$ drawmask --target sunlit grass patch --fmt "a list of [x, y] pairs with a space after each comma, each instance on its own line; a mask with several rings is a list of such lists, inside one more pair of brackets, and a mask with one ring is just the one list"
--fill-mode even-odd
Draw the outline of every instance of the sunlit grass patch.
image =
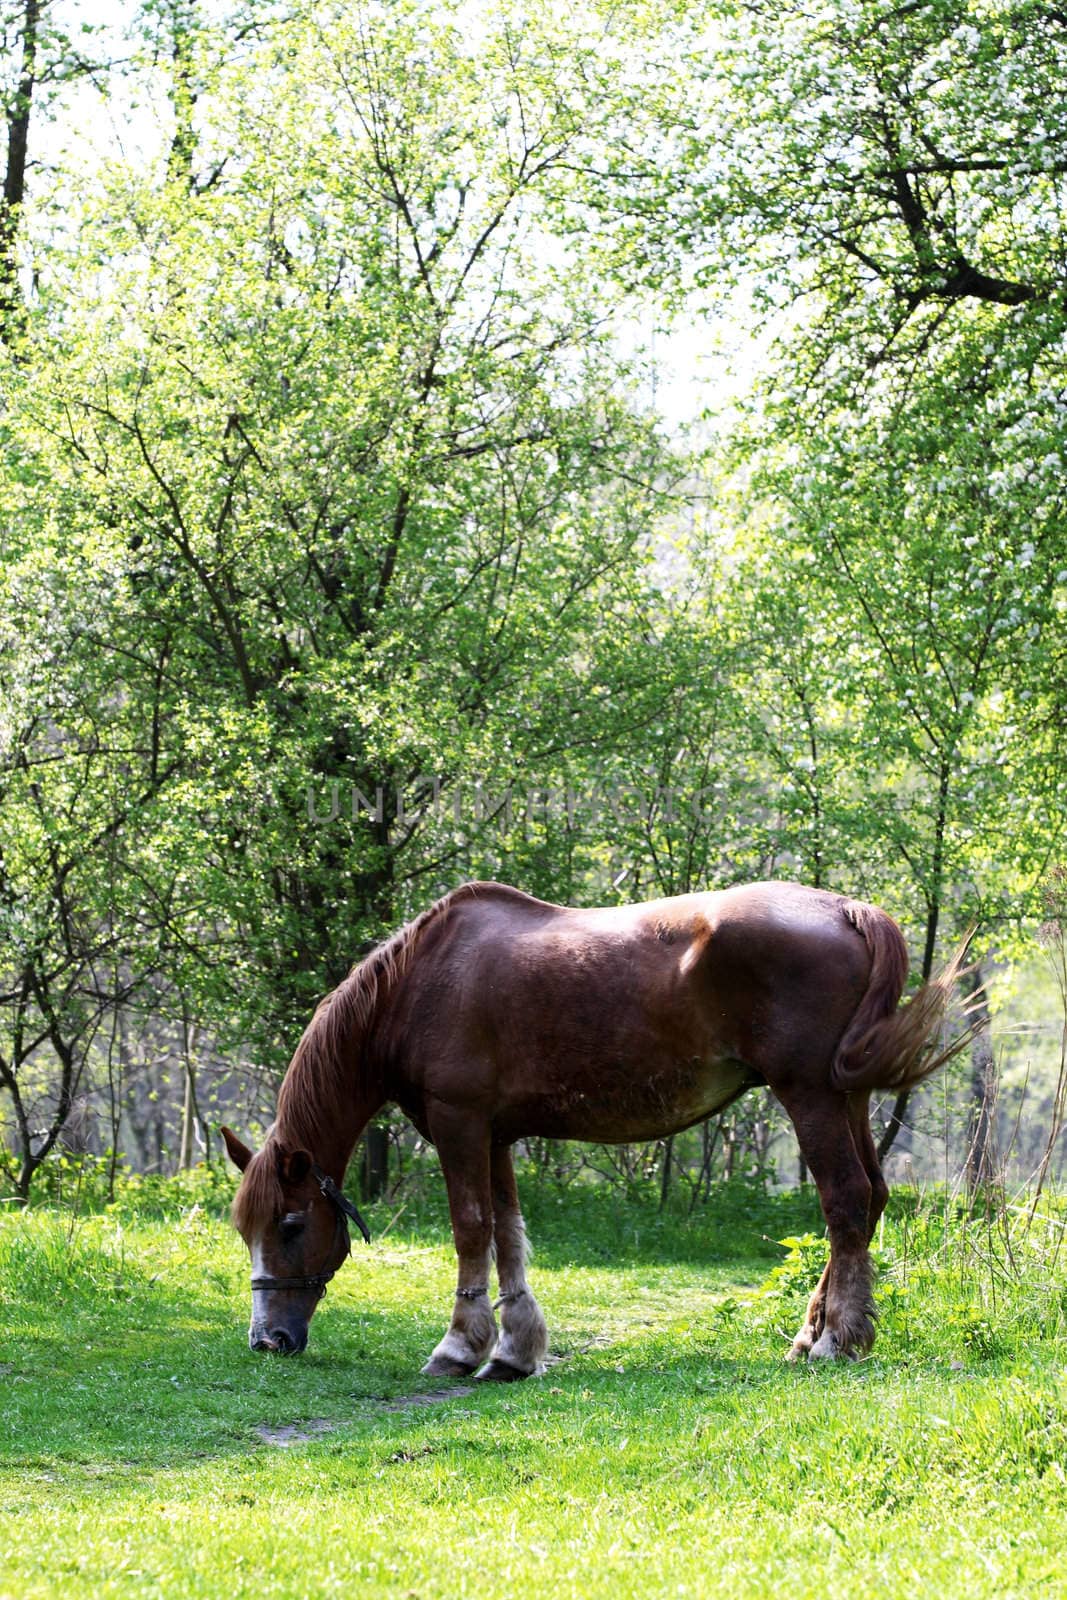
[[[881, 1327], [872, 1357], [836, 1367], [788, 1367], [781, 1359], [825, 1250], [806, 1200], [749, 1218], [750, 1256], [738, 1254], [739, 1217], [688, 1220], [632, 1205], [619, 1263], [605, 1253], [617, 1213], [601, 1198], [542, 1220], [532, 1279], [549, 1317], [555, 1361], [542, 1380], [498, 1388], [428, 1382], [418, 1371], [448, 1315], [454, 1261], [442, 1218], [400, 1219], [377, 1246], [355, 1251], [314, 1321], [307, 1355], [289, 1362], [254, 1356], [245, 1347], [248, 1259], [221, 1215], [194, 1203], [141, 1215], [133, 1205], [76, 1219], [48, 1210], [1, 1220], [0, 1596], [124, 1596], [501, 1595], [536, 1582], [554, 1596], [761, 1596], [781, 1592], [1018, 1596], [1056, 1591], [1067, 1524], [1067, 1282], [1060, 1253], [1033, 1235], [993, 1247], [945, 1209], [920, 1217], [905, 1196], [879, 1242]], [[285, 1447], [264, 1442], [271, 1429], [287, 1430]], [[731, 1248], [715, 1250], [723, 1225]]]

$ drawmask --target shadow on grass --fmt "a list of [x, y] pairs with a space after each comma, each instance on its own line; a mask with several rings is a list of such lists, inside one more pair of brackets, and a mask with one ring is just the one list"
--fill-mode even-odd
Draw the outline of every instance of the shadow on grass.
[[[72, 1307], [28, 1305], [3, 1341], [8, 1366], [0, 1410], [0, 1467], [39, 1473], [61, 1488], [112, 1470], [118, 1487], [135, 1469], [174, 1471], [200, 1459], [238, 1457], [267, 1448], [262, 1431], [323, 1421], [322, 1442], [385, 1439], [421, 1424], [447, 1431], [453, 1419], [505, 1410], [524, 1414], [573, 1402], [592, 1412], [641, 1411], [669, 1399], [784, 1378], [778, 1361], [724, 1357], [707, 1348], [675, 1352], [664, 1346], [650, 1360], [583, 1342], [561, 1323], [556, 1346], [572, 1344], [571, 1352], [540, 1380], [512, 1386], [437, 1383], [420, 1376], [421, 1363], [440, 1331], [440, 1307], [403, 1311], [335, 1306], [316, 1320], [309, 1350], [292, 1361], [256, 1355], [246, 1349], [244, 1318], [235, 1312], [232, 1296], [159, 1281], [132, 1289], [120, 1302]], [[433, 1406], [413, 1406], [411, 1397], [434, 1393]]]
[[174, 1469], [196, 1458], [245, 1453], [257, 1443], [256, 1429], [319, 1416], [347, 1420], [353, 1413], [388, 1404], [407, 1391], [429, 1386], [418, 1370], [439, 1331], [411, 1312], [335, 1308], [316, 1319], [308, 1352], [290, 1360], [251, 1353], [246, 1343], [247, 1307], [236, 1308], [233, 1296], [199, 1291], [196, 1286], [156, 1282], [129, 1290], [120, 1300], [64, 1306], [37, 1300], [3, 1316], [4, 1371], [0, 1399], [0, 1467], [46, 1469], [62, 1481], [66, 1469], [84, 1469], [104, 1463]]
[[[527, 1181], [520, 1189], [527, 1230], [538, 1265], [554, 1270], [569, 1266], [688, 1264], [699, 1265], [763, 1259], [777, 1262], [782, 1253], [776, 1241], [787, 1235], [824, 1229], [824, 1221], [814, 1189], [767, 1195], [761, 1187], [737, 1181], [718, 1188], [690, 1213], [686, 1203], [677, 1203], [661, 1211], [655, 1198], [643, 1192], [629, 1196], [611, 1187], [575, 1185], [564, 1191]], [[373, 1233], [378, 1234], [397, 1217], [394, 1231], [423, 1243], [445, 1243], [451, 1240], [444, 1192], [426, 1187], [406, 1201], [401, 1197], [392, 1208], [380, 1203], [369, 1214]]]
[[[351, 1441], [354, 1426], [377, 1433], [408, 1425], [416, 1410], [396, 1403], [439, 1387], [420, 1375], [422, 1363], [444, 1329], [448, 1306], [435, 1298], [381, 1310], [371, 1283], [357, 1284], [365, 1303], [352, 1306], [350, 1282], [316, 1315], [308, 1352], [290, 1361], [253, 1354], [247, 1349], [247, 1265], [224, 1253], [215, 1234], [183, 1241], [179, 1227], [147, 1233], [99, 1217], [74, 1230], [55, 1212], [5, 1229], [0, 1237], [0, 1355], [0, 1468], [37, 1471], [58, 1482], [106, 1470], [177, 1469], [199, 1458], [242, 1456], [265, 1447], [257, 1430], [324, 1419]], [[527, 1193], [527, 1209], [540, 1268], [708, 1265], [781, 1253], [763, 1241], [806, 1226], [812, 1209], [805, 1199], [732, 1193], [690, 1218], [658, 1212], [653, 1204], [596, 1190], [564, 1195]], [[567, 1356], [540, 1385], [478, 1386], [461, 1398], [445, 1384], [434, 1413], [444, 1418], [457, 1409], [527, 1408], [547, 1391], [595, 1386], [618, 1398], [618, 1374], [583, 1328], [553, 1310], [551, 1290], [545, 1296], [555, 1347]], [[701, 1335], [697, 1348], [643, 1361], [647, 1379], [681, 1393], [691, 1386], [691, 1370], [708, 1368], [713, 1346]], [[406, 1219], [402, 1241], [450, 1245], [446, 1216], [435, 1200]]]

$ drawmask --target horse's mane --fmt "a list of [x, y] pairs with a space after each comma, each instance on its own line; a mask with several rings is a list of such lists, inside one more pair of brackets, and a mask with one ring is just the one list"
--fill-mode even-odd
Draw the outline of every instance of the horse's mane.
[[258, 1221], [282, 1214], [283, 1194], [278, 1172], [279, 1151], [313, 1147], [329, 1107], [342, 1105], [359, 1065], [359, 1046], [379, 1007], [410, 966], [419, 940], [429, 924], [443, 916], [459, 899], [502, 886], [471, 881], [448, 893], [371, 951], [319, 1005], [297, 1045], [279, 1092], [276, 1120], [261, 1150], [249, 1161], [233, 1203], [233, 1222], [245, 1236]]

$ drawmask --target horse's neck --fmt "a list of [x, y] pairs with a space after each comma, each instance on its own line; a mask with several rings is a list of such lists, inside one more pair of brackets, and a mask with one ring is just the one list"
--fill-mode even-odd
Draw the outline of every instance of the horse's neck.
[[367, 1124], [384, 1103], [385, 1097], [377, 1084], [360, 1083], [353, 1085], [340, 1106], [323, 1107], [319, 1114], [310, 1116], [305, 1112], [297, 1121], [280, 1113], [274, 1129], [275, 1137], [286, 1148], [306, 1148], [315, 1160], [337, 1183], [341, 1183], [357, 1141]]

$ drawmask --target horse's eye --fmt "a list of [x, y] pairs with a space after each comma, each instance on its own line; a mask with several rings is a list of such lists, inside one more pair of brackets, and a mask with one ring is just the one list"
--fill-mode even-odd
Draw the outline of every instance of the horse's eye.
[[279, 1230], [284, 1240], [292, 1240], [303, 1231], [305, 1224], [305, 1216], [301, 1213], [290, 1213], [282, 1217], [279, 1223]]

